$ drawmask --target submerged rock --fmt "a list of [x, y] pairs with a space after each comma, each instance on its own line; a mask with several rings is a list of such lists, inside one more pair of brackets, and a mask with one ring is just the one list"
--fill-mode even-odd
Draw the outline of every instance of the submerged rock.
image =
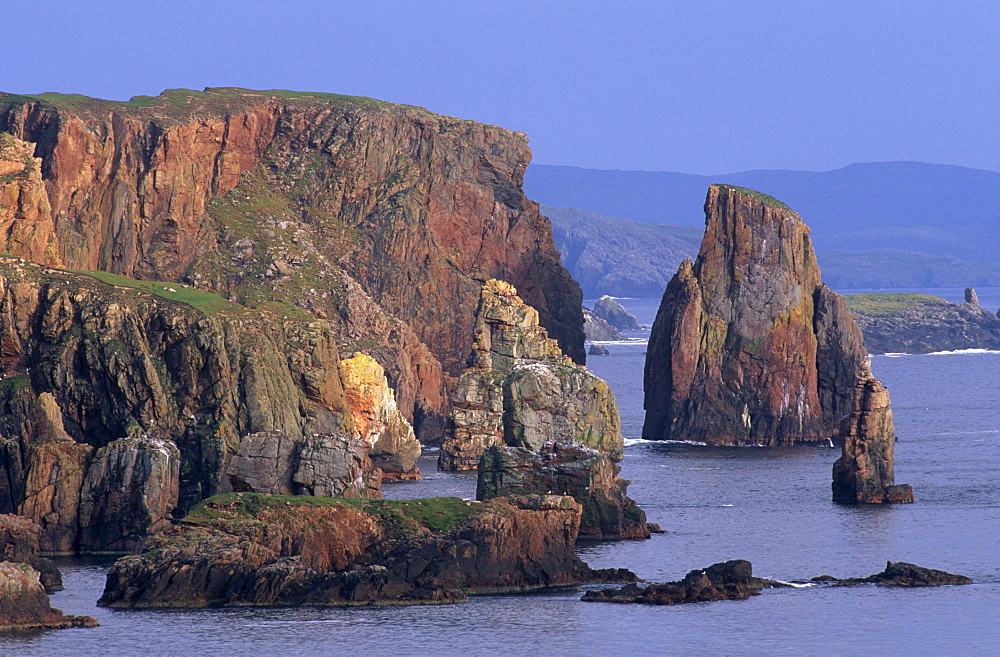
[[750, 190], [724, 185], [711, 185], [705, 204], [706, 230], [697, 261], [684, 261], [666, 288], [650, 337], [644, 376], [646, 414], [642, 437], [654, 440], [690, 440], [723, 445], [777, 445], [828, 440], [838, 434], [842, 417], [850, 410], [855, 383], [869, 376], [861, 334], [839, 299], [822, 284], [808, 230], [798, 215], [779, 201]]
[[708, 568], [690, 571], [683, 580], [641, 587], [636, 584], [629, 584], [622, 588], [587, 591], [582, 598], [583, 601], [666, 605], [724, 600], [742, 600], [758, 594], [759, 590], [770, 585], [769, 581], [753, 577], [751, 562], [744, 560], [732, 560], [712, 565]]
[[865, 578], [841, 580], [836, 584], [841, 585], [847, 585], [867, 583], [872, 583], [883, 586], [917, 587], [972, 584], [971, 578], [938, 570], [927, 568], [904, 562], [895, 562], [887, 561], [885, 570]]
[[93, 617], [65, 615], [58, 609], [52, 608], [45, 590], [41, 584], [39, 572], [27, 564], [2, 561], [0, 565], [0, 631], [16, 631], [81, 627], [94, 627], [98, 625]]
[[914, 501], [912, 488], [905, 484], [895, 485], [894, 480], [894, 450], [896, 438], [888, 392], [878, 379], [869, 378], [856, 384], [856, 402], [841, 437], [844, 441], [841, 456], [834, 464], [832, 489], [834, 501], [846, 503], [908, 503]]
[[625, 494], [630, 481], [618, 477], [621, 468], [605, 453], [576, 443], [548, 442], [536, 448], [494, 446], [485, 451], [480, 462], [477, 486], [477, 500], [488, 500], [504, 496], [545, 493], [571, 496], [583, 507], [579, 538], [610, 539], [650, 538], [645, 512]]
[[472, 503], [455, 498], [367, 501], [273, 497], [245, 494], [213, 498], [202, 503], [180, 525], [149, 539], [144, 555], [121, 558], [110, 570], [100, 605], [118, 608], [277, 605], [419, 604], [462, 600], [466, 594], [522, 590], [591, 581], [636, 581], [628, 571], [593, 571], [576, 557], [573, 549], [582, 508], [569, 496], [534, 496], [498, 499], [488, 503]]

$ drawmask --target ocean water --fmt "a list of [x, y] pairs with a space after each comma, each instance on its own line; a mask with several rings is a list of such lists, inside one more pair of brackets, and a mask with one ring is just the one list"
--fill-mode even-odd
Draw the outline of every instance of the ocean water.
[[[818, 575], [865, 576], [882, 570], [887, 560], [902, 560], [971, 576], [974, 585], [905, 590], [871, 587], [772, 589], [748, 600], [663, 607], [582, 603], [578, 589], [566, 588], [525, 595], [479, 596], [464, 604], [431, 607], [247, 609], [180, 611], [112, 611], [93, 606], [103, 589], [108, 560], [62, 560], [67, 590], [53, 595], [53, 603], [68, 613], [95, 615], [101, 628], [56, 631], [0, 638], [1, 655], [327, 655], [353, 653], [372, 655], [874, 655], [997, 655], [1000, 632], [1000, 352], [985, 352], [873, 357], [873, 370], [890, 389], [898, 435], [896, 479], [914, 485], [916, 504], [884, 507], [844, 507], [830, 502], [830, 473], [839, 450], [823, 447], [781, 448], [725, 448], [642, 442], [642, 366], [647, 332], [637, 331], [630, 342], [607, 344], [611, 355], [591, 358], [589, 366], [615, 389], [628, 442], [622, 475], [633, 481], [629, 493], [666, 532], [649, 540], [581, 544], [578, 553], [594, 567], [628, 567], [652, 582], [679, 578], [690, 570], [735, 557], [751, 560], [756, 575], [789, 581]], [[435, 453], [429, 452], [420, 461], [426, 480], [387, 485], [386, 497], [474, 496], [475, 477], [467, 473], [438, 473], [434, 468]], [[622, 300], [641, 322], [650, 323], [659, 301]], [[979, 291], [984, 307], [990, 297]]]

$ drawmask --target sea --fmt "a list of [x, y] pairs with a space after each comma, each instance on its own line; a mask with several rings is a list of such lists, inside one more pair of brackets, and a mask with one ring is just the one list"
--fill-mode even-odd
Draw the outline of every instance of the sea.
[[[809, 585], [769, 590], [749, 599], [662, 607], [580, 602], [581, 588], [566, 587], [522, 595], [475, 596], [465, 603], [442, 606], [125, 611], [96, 608], [110, 562], [106, 559], [60, 559], [66, 590], [52, 595], [52, 603], [68, 613], [92, 615], [102, 626], [0, 637], [0, 654], [13, 656], [58, 655], [258, 656], [281, 655], [591, 655], [826, 656], [830, 655], [983, 656], [1000, 654], [1000, 352], [976, 350], [918, 355], [877, 355], [871, 368], [890, 390], [897, 432], [896, 481], [913, 485], [917, 502], [910, 505], [844, 507], [831, 502], [831, 468], [840, 450], [824, 446], [715, 448], [697, 444], [642, 442], [642, 370], [648, 329], [629, 332], [626, 341], [605, 344], [611, 354], [590, 357], [587, 366], [610, 383], [617, 397], [627, 444], [622, 474], [633, 482], [628, 492], [665, 531], [648, 540], [582, 543], [577, 553], [593, 567], [627, 567], [649, 581], [668, 581], [719, 561], [739, 558], [751, 561], [755, 575], [791, 582], [821, 575], [858, 578], [881, 571], [891, 559], [971, 576], [973, 585], [929, 588], [837, 587]], [[436, 472], [433, 450], [421, 456], [422, 481], [386, 485], [386, 497], [475, 496], [474, 474]], [[659, 300], [620, 299], [647, 328], [652, 322]], [[1000, 304], [1000, 288], [978, 289], [981, 305], [995, 310]], [[962, 302], [963, 289], [910, 289]]]

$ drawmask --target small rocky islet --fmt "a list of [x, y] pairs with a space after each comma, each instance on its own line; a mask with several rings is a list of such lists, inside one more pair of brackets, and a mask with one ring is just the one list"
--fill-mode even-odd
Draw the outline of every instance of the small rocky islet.
[[[90, 617], [66, 617], [49, 607], [44, 591], [58, 588], [58, 572], [41, 554], [128, 554], [113, 565], [101, 604], [115, 608], [317, 604], [420, 604], [458, 601], [471, 594], [585, 583], [628, 583], [624, 593], [587, 592], [591, 598], [658, 598], [720, 599], [756, 589], [748, 561], [708, 568], [677, 583], [640, 588], [626, 569], [592, 570], [574, 554], [577, 538], [646, 539], [656, 531], [619, 476], [624, 444], [614, 394], [585, 367], [584, 332], [634, 330], [637, 322], [611, 297], [582, 313], [580, 288], [561, 264], [548, 221], [522, 191], [529, 152], [523, 135], [410, 107], [345, 96], [209, 88], [123, 103], [49, 94], [0, 98], [0, 360], [0, 615], [6, 628], [92, 626]], [[651, 338], [646, 390], [648, 436], [658, 439], [684, 433], [710, 442], [779, 444], [839, 438], [845, 450], [834, 471], [834, 499], [852, 503], [912, 501], [912, 492], [892, 481], [894, 436], [887, 394], [867, 369], [859, 331], [839, 298], [822, 285], [804, 223], [781, 203], [749, 190], [712, 185], [706, 203], [706, 233], [697, 262], [685, 262], [668, 286]], [[442, 498], [407, 501], [381, 500], [381, 481], [419, 478], [415, 460], [424, 445], [441, 445], [440, 468], [478, 471], [477, 501]]]

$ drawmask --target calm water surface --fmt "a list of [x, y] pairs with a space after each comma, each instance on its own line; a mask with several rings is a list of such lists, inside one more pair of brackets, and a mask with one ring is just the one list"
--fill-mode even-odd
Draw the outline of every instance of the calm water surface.
[[[580, 545], [579, 554], [594, 567], [624, 566], [651, 580], [677, 579], [689, 570], [729, 558], [749, 558], [757, 575], [792, 580], [820, 575], [863, 576], [882, 570], [887, 560], [901, 560], [969, 575], [977, 582], [970, 586], [904, 590], [863, 587], [772, 590], [746, 601], [662, 607], [581, 603], [579, 590], [564, 589], [521, 596], [482, 596], [464, 604], [428, 607], [323, 609], [319, 608], [174, 611], [110, 611], [93, 606], [103, 589], [107, 561], [63, 560], [67, 590], [53, 595], [54, 604], [69, 613], [95, 615], [101, 628], [57, 631], [0, 639], [0, 655], [411, 655], [627, 655], [995, 655], [1000, 635], [1000, 353], [967, 353], [873, 358], [873, 370], [890, 388], [898, 434], [896, 480], [914, 485], [917, 504], [854, 509], [830, 502], [830, 472], [839, 450], [819, 447], [722, 449], [691, 445], [642, 443], [642, 372], [646, 332], [638, 331], [635, 342], [609, 344], [610, 356], [591, 357], [590, 368], [609, 381], [616, 392], [628, 440], [622, 474], [633, 481], [629, 494], [668, 532], [648, 540]], [[425, 481], [387, 485], [386, 497], [474, 496], [475, 476], [434, 471], [435, 453], [421, 458]], [[641, 322], [651, 323], [658, 300], [622, 300]], [[960, 302], [961, 289], [929, 292]], [[984, 306], [990, 307], [992, 290], [978, 290]]]

